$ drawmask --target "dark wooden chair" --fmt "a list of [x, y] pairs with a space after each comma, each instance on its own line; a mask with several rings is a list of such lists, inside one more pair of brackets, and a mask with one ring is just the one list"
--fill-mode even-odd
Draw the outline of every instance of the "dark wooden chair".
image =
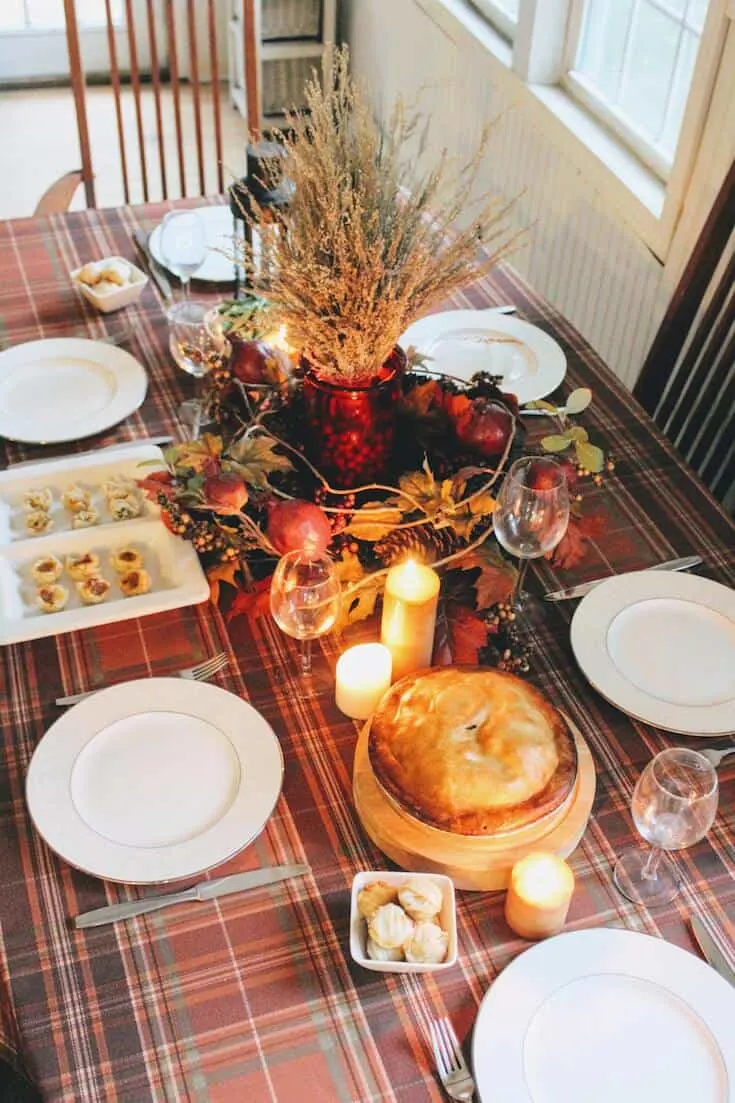
[[649, 352], [634, 390], [635, 396], [727, 510], [735, 514], [735, 166], [733, 162], [706, 221]]

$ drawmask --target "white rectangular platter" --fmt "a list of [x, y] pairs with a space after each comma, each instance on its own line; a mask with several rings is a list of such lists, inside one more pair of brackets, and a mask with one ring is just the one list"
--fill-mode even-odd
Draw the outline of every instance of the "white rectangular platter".
[[[169, 532], [161, 522], [157, 505], [141, 499], [141, 516], [117, 522], [111, 519], [101, 487], [108, 481], [123, 478], [141, 478], [156, 467], [149, 462], [162, 459], [161, 450], [148, 444], [88, 457], [67, 457], [15, 471], [11, 468], [0, 474], [0, 646], [58, 634], [204, 602], [210, 596], [207, 580], [192, 546]], [[95, 553], [100, 558], [99, 574], [112, 584], [105, 601], [95, 605], [84, 605], [66, 569], [57, 582], [68, 590], [68, 603], [60, 612], [44, 613], [36, 605], [37, 586], [32, 577], [32, 565], [41, 558], [55, 555], [63, 564], [69, 554]], [[148, 593], [127, 597], [120, 591], [117, 574], [110, 562], [112, 552], [126, 545], [138, 550], [152, 582]], [[29, 490], [47, 488], [53, 493], [53, 504], [49, 512], [54, 528], [39, 537], [26, 534], [23, 497]], [[101, 520], [88, 528], [72, 529], [70, 512], [61, 505], [62, 492], [76, 486], [90, 493]]]

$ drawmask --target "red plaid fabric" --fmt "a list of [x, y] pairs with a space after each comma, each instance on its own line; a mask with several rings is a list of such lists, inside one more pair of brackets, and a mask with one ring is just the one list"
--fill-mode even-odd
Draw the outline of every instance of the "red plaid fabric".
[[[9, 991], [15, 1006], [26, 1064], [48, 1101], [277, 1103], [442, 1100], [424, 1033], [427, 1016], [450, 1015], [461, 1038], [470, 1031], [480, 999], [499, 971], [526, 946], [504, 924], [502, 894], [458, 894], [460, 963], [440, 977], [400, 977], [366, 973], [351, 962], [348, 946], [349, 889], [355, 871], [386, 865], [356, 820], [351, 794], [351, 766], [358, 727], [339, 713], [331, 697], [298, 698], [295, 650], [269, 619], [224, 621], [219, 609], [203, 606], [3, 649], [0, 653], [0, 818], [0, 909]], [[23, 794], [30, 754], [57, 714], [55, 696], [133, 677], [169, 673], [221, 649], [232, 661], [215, 681], [252, 702], [274, 727], [286, 756], [284, 792], [263, 835], [220, 872], [228, 873], [271, 863], [308, 862], [311, 876], [204, 905], [174, 909], [113, 926], [76, 933], [68, 918], [83, 910], [139, 895], [137, 889], [102, 883], [58, 861], [32, 828]], [[595, 394], [584, 424], [617, 456], [618, 472], [597, 495], [610, 524], [586, 563], [572, 575], [541, 564], [534, 584], [545, 589], [690, 553], [702, 554], [707, 576], [735, 585], [735, 537], [731, 523], [579, 334], [506, 267], [451, 300], [454, 307], [516, 304], [519, 315], [549, 331], [563, 347], [570, 365], [563, 390], [586, 384]], [[676, 857], [684, 887], [676, 902], [651, 914], [622, 900], [610, 880], [615, 855], [636, 837], [630, 817], [630, 794], [643, 764], [673, 739], [622, 714], [592, 691], [572, 659], [568, 632], [573, 604], [552, 605], [538, 634], [531, 678], [582, 729], [594, 754], [599, 784], [591, 822], [571, 861], [577, 881], [567, 929], [618, 924], [694, 948], [685, 922], [688, 912], [702, 908], [718, 924], [735, 923], [735, 860], [732, 849], [735, 768], [722, 766], [720, 812], [708, 839]], [[132, 324], [131, 350], [144, 364], [151, 380], [145, 404], [121, 425], [67, 451], [168, 432], [179, 434], [175, 407], [191, 390], [191, 381], [170, 362], [160, 304], [152, 285], [124, 315], [100, 316], [73, 291], [67, 273], [82, 263], [111, 253], [135, 258], [130, 233], [156, 224], [163, 206], [81, 213], [0, 224], [0, 335], [5, 344], [61, 335], [101, 336]], [[44, 453], [6, 441], [0, 452], [4, 464]], [[327, 639], [316, 661], [333, 666], [337, 645]]]

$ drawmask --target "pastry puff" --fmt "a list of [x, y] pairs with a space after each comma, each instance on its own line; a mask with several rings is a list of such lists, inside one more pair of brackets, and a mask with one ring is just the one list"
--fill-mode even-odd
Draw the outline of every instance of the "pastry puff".
[[91, 494], [78, 486], [73, 486], [62, 493], [62, 502], [66, 509], [73, 513], [77, 513], [89, 510], [91, 505]]
[[23, 497], [23, 504], [25, 509], [33, 511], [42, 511], [47, 512], [50, 510], [53, 500], [52, 490], [45, 488], [34, 488], [26, 492]]
[[112, 552], [110, 559], [111, 566], [119, 574], [124, 574], [130, 571], [143, 569], [143, 557], [133, 546], [124, 546]]
[[63, 610], [67, 603], [69, 594], [67, 589], [63, 586], [56, 584], [42, 586], [38, 591], [36, 597], [36, 602], [40, 610], [45, 613], [52, 613]]
[[76, 581], [82, 581], [97, 574], [100, 567], [100, 561], [98, 556], [94, 553], [88, 552], [88, 553], [68, 555], [66, 559], [66, 569], [71, 578]]
[[142, 510], [142, 506], [139, 498], [131, 493], [126, 494], [108, 499], [108, 504], [111, 515], [115, 521], [120, 521], [133, 518], [139, 516]]
[[99, 523], [99, 515], [98, 511], [92, 508], [78, 510], [73, 515], [71, 523], [73, 529], [78, 529], [91, 527]]
[[150, 591], [151, 587], [151, 579], [148, 573], [142, 569], [137, 569], [128, 571], [120, 576], [119, 581], [119, 585], [123, 594], [128, 597], [144, 594]]
[[48, 513], [43, 510], [35, 510], [28, 513], [25, 520], [26, 529], [32, 535], [36, 536], [44, 534], [54, 527], [54, 522]]
[[63, 564], [56, 556], [50, 555], [35, 561], [31, 569], [32, 579], [40, 586], [50, 586], [57, 581], [63, 571]]
[[76, 588], [83, 603], [87, 605], [98, 604], [105, 600], [112, 585], [105, 579], [96, 575], [76, 583]]

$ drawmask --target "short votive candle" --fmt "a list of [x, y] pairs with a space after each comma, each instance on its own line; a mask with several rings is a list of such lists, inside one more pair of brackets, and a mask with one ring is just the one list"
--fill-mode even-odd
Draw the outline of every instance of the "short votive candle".
[[390, 651], [380, 643], [368, 643], [354, 646], [343, 653], [338, 660], [336, 668], [336, 703], [339, 709], [348, 716], [355, 719], [366, 719], [372, 715], [379, 701], [391, 684], [392, 658]]
[[440, 581], [436, 572], [429, 567], [412, 559], [391, 568], [387, 574], [381, 626], [381, 641], [390, 649], [393, 659], [393, 678], [396, 680], [414, 671], [431, 665]]
[[526, 855], [513, 866], [505, 904], [505, 915], [508, 925], [520, 936], [527, 939], [540, 939], [559, 933], [565, 924], [575, 884], [573, 872], [566, 862], [554, 854], [537, 852]]

